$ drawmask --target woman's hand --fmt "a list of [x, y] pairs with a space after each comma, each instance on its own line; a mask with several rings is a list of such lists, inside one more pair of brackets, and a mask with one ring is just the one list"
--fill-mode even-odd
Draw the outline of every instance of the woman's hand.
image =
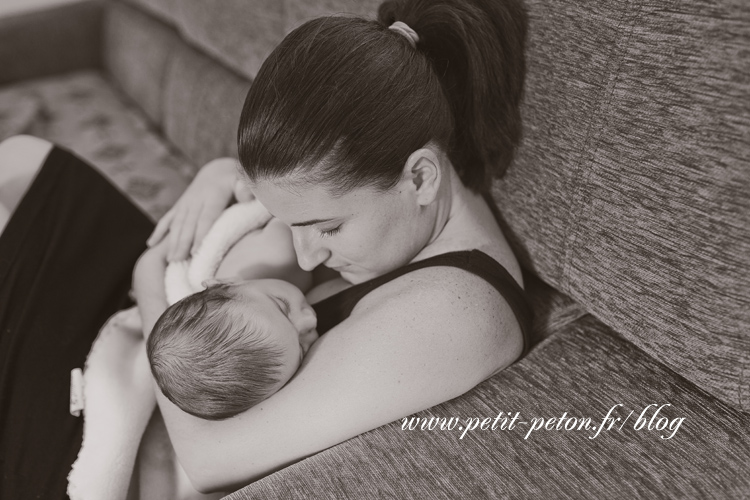
[[160, 220], [147, 242], [149, 247], [155, 246], [166, 237], [168, 241], [167, 261], [178, 261], [187, 259], [192, 251], [195, 251], [211, 226], [232, 200], [238, 169], [236, 160], [232, 158], [221, 158], [208, 163], [199, 171], [195, 178], [174, 206]]

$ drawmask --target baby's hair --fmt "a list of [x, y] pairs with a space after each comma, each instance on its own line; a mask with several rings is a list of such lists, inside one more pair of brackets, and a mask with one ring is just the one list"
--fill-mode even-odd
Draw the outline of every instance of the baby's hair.
[[[502, 176], [510, 164], [522, 133], [520, 108], [525, 72], [524, 50], [527, 19], [521, 0], [393, 0], [382, 3], [376, 21], [344, 16], [324, 17], [311, 20], [291, 32], [264, 62], [247, 94], [238, 131], [239, 159], [250, 180], [281, 178], [291, 173], [327, 185], [334, 194], [365, 186], [385, 191], [397, 185], [409, 155], [431, 141], [445, 151], [465, 186], [478, 193], [487, 189], [492, 176]], [[402, 21], [417, 33], [415, 48], [404, 35], [388, 28], [394, 21]]]
[[263, 332], [250, 318], [227, 284], [219, 284], [187, 297], [168, 308], [158, 320], [148, 340], [147, 351], [153, 375], [165, 396], [183, 411], [198, 417], [211, 420], [222, 420], [236, 415], [259, 403], [277, 390], [280, 382], [281, 354], [268, 340], [268, 332]]

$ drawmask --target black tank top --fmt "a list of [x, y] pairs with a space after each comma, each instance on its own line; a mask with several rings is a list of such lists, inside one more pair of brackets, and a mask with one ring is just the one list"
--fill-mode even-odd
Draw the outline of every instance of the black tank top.
[[530, 346], [532, 311], [524, 291], [504, 267], [484, 252], [475, 249], [445, 253], [412, 263], [365, 282], [354, 285], [312, 305], [317, 315], [318, 320], [317, 331], [321, 335], [348, 318], [356, 304], [370, 292], [390, 281], [407, 273], [427, 267], [448, 266], [459, 268], [481, 277], [489, 283], [498, 291], [511, 307], [522, 330], [524, 344], [521, 358], [526, 354]]

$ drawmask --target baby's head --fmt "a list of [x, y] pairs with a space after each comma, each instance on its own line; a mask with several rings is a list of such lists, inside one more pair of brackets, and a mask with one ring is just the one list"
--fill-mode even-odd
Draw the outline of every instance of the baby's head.
[[299, 368], [303, 356], [317, 338], [315, 313], [300, 290], [293, 285], [279, 280], [253, 280], [243, 282], [214, 284], [203, 291], [187, 297], [168, 308], [157, 322], [148, 340], [147, 349], [153, 375], [164, 395], [185, 412], [204, 419], [217, 420], [228, 418], [249, 409], [280, 389]]

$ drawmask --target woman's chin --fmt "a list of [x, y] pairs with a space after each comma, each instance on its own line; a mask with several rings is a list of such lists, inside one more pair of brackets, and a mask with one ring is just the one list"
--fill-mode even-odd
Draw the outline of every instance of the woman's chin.
[[338, 271], [341, 278], [345, 281], [353, 285], [359, 284], [374, 278], [377, 276], [373, 273], [363, 272], [358, 272], [346, 270], [341, 270], [343, 271]]

